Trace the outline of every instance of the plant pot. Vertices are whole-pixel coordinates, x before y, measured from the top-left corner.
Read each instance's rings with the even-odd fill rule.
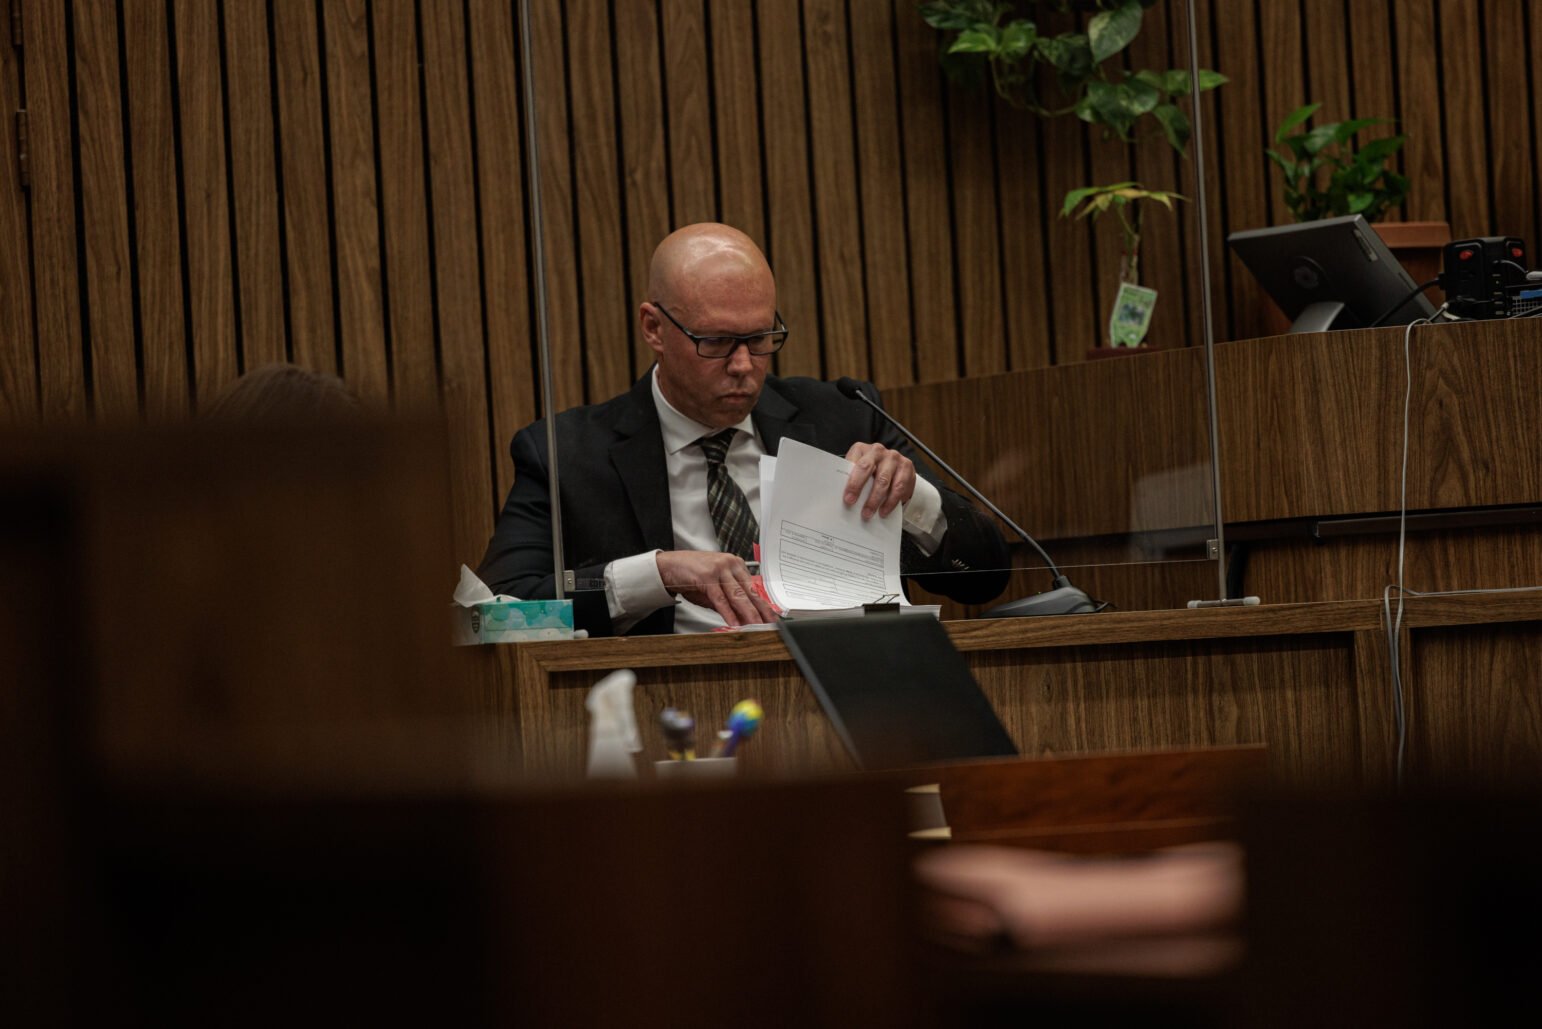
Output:
[[[1451,241],[1449,223],[1441,221],[1405,222],[1385,221],[1371,225],[1417,286],[1435,278],[1440,274],[1444,246]],[[1271,301],[1267,306],[1264,318],[1264,335],[1280,335],[1290,332],[1291,320]]]

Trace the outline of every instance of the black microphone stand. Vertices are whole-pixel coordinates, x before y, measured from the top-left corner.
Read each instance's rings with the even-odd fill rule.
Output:
[[[835,385],[843,395],[864,402],[920,449],[927,457],[967,490],[969,494],[994,514],[1034,550],[1053,575],[1053,587],[1048,591],[1000,604],[985,612],[983,617],[992,618],[1092,613],[1102,609],[1086,592],[1072,585],[1067,577],[1062,573],[1039,543],[937,455],[913,433],[863,392],[857,380],[843,377]]]

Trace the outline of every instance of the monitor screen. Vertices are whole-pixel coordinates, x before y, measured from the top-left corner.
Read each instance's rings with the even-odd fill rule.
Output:
[[[1227,241],[1282,311],[1294,321],[1291,332],[1370,327],[1374,324],[1403,325],[1434,314],[1434,308],[1422,294],[1412,296],[1417,286],[1372,227],[1359,215],[1231,233]]]
[[[778,624],[784,642],[851,756],[866,770],[909,768],[932,762],[982,757],[1016,756],[1018,751],[965,661],[938,620],[927,614],[879,614],[860,617],[781,620]]]

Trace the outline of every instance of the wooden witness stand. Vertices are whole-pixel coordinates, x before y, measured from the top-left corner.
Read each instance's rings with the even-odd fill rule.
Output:
[[[1208,459],[1200,357],[1197,348],[898,389],[885,396],[895,413],[1041,539],[1063,562],[1092,561],[1074,580],[1119,610],[1094,615],[1011,621],[949,620],[947,628],[1025,756],[1258,743],[1268,745],[1272,773],[1291,781],[1386,781],[1395,761],[1389,648],[1382,625],[1381,591],[1396,576],[1396,519],[1403,397],[1402,328],[1240,341],[1217,347],[1226,535],[1248,549],[1244,592],[1263,596],[1264,607],[1187,611],[1184,600],[1214,594],[1214,567],[1204,561],[1096,565],[1099,555],[1128,546],[1116,540],[1204,524],[1208,502],[1179,494],[1132,526],[1134,482]],[[1407,505],[1417,514],[1408,538],[1407,583],[1424,591],[1542,584],[1542,353],[1529,324],[1479,323],[1421,329],[1414,339]],[[738,699],[755,697],[768,719],[743,756],[745,771],[815,772],[853,767],[776,633],[535,643],[464,654],[483,684],[502,744],[531,774],[581,775],[584,753],[584,690],[611,668],[636,669],[638,718],[649,755],[663,756],[655,718],[667,704],[690,709],[707,741]],[[1410,774],[1435,777],[1535,767],[1542,756],[1537,670],[1542,664],[1542,592],[1408,598],[1402,631]],[[993,461],[984,426],[958,412],[990,412],[998,437],[1018,441],[1017,462]],[[1024,595],[1048,585],[1037,568],[1016,573],[1008,595]],[[1110,432],[1110,411],[1141,411],[1142,432]],[[962,620],[973,612],[952,605],[943,616]]]

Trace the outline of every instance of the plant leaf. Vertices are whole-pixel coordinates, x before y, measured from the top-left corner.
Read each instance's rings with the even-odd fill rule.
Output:
[[[1199,87],[1202,92],[1214,89],[1230,81],[1226,75],[1207,69],[1200,69],[1199,76]]]
[[[1336,125],[1334,134],[1333,141],[1340,144],[1345,143],[1361,130],[1382,123],[1382,119],[1366,118],[1360,118],[1341,122]]]
[[[1406,136],[1398,135],[1374,140],[1361,147],[1358,153],[1360,161],[1372,161],[1385,160],[1399,151],[1406,141]]]
[[[1170,145],[1181,154],[1185,154],[1187,142],[1191,133],[1190,123],[1185,113],[1174,104],[1161,104],[1152,109],[1151,113],[1162,126]]]
[[[1321,108],[1321,102],[1306,104],[1293,112],[1281,124],[1276,132],[1274,139],[1275,143],[1283,143],[1287,134],[1294,129],[1301,125]]]
[[[1033,22],[1019,19],[1010,23],[1001,31],[995,56],[998,60],[1013,62],[1020,61],[1032,51],[1037,35],[1036,27]]]
[[[1347,214],[1357,214],[1365,211],[1372,206],[1376,199],[1375,193],[1359,192],[1352,192],[1347,195]]]
[[[1143,16],[1143,9],[1139,0],[1127,0],[1121,6],[1095,15],[1088,24],[1087,34],[1094,63],[1100,63],[1124,49],[1139,34]]]
[[[1338,126],[1337,122],[1319,126],[1308,132],[1302,142],[1302,149],[1308,154],[1315,156],[1325,147],[1334,142]]]
[[[998,48],[998,30],[993,26],[983,26],[962,31],[949,48],[949,53],[981,53],[994,54]]]

